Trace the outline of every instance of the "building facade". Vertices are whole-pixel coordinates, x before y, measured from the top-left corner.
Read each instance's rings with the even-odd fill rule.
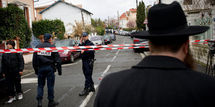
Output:
[[[34,11],[35,13],[34,6],[34,0],[0,0],[0,7],[3,8],[7,7],[9,3],[10,4],[14,4],[16,5],[24,11],[24,15],[26,19],[26,21],[27,21],[30,28],[32,28],[32,23],[35,19],[35,15]]]
[[[130,9],[128,9],[130,10],[125,12],[120,16],[119,21],[119,27],[122,28],[132,28],[136,27],[136,16],[137,12],[136,9],[132,9],[134,8]]]
[[[58,1],[56,2],[47,8],[41,11],[40,14],[42,15],[42,19],[46,19],[53,20],[58,19],[64,22],[65,29],[67,34],[69,35],[73,33],[73,26],[74,26],[76,22],[83,23],[83,25],[90,25],[91,23],[91,17],[92,13],[84,9],[74,5],[73,4],[62,1]]]

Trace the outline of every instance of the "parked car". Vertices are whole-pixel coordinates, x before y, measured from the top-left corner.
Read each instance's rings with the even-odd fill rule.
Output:
[[[103,44],[103,40],[101,36],[91,36],[89,40],[93,42],[94,45],[102,45]]]
[[[148,40],[146,39],[133,38],[133,44],[139,44],[144,43],[148,44]],[[135,53],[138,52],[142,52],[149,51],[149,48],[135,48],[133,49]]]
[[[112,43],[112,39],[111,39],[110,35],[106,34],[103,36],[104,44],[106,45]]]
[[[78,58],[80,56],[80,52],[76,52],[68,50],[63,51],[65,52],[59,52],[60,57],[63,63],[64,62],[72,62],[73,63],[77,57]],[[76,41],[74,40],[59,40],[61,41],[56,41],[55,43],[56,47],[66,47],[77,46],[78,45]]]

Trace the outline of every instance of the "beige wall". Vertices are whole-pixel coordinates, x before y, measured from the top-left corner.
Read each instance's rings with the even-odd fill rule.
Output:
[[[39,12],[40,12],[46,8],[47,7],[42,7],[44,8],[38,8],[34,9],[36,10],[36,21],[42,20],[42,14],[39,14]]]

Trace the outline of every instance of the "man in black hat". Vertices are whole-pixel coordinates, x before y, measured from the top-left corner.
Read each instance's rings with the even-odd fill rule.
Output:
[[[79,93],[79,96],[85,96],[89,94],[89,92],[95,92],[94,83],[92,78],[93,70],[94,59],[95,55],[94,56],[95,52],[96,51],[86,51],[82,50],[81,52],[82,62],[82,67],[85,78],[85,86],[83,91]],[[94,45],[88,38],[88,34],[87,32],[83,32],[82,37],[80,41],[81,41],[80,46],[87,46]]]
[[[3,74],[6,78],[7,83],[8,87],[9,95],[9,101],[8,99],[7,103],[12,103],[13,101],[18,99],[19,100],[23,99],[23,97],[21,85],[21,76],[23,73],[24,66],[24,62],[23,55],[20,53],[4,53],[2,56],[2,70]],[[5,44],[7,45],[7,49],[15,49],[15,42],[10,40]],[[16,96],[17,93],[17,98]],[[14,90],[16,89],[16,91]],[[15,86],[15,89],[14,88]]]
[[[111,74],[105,77],[101,83],[94,103],[94,107],[210,107],[215,106],[214,99],[215,101],[215,82],[214,78],[204,74],[194,71],[193,70],[193,65],[192,58],[189,52],[189,36],[202,33],[206,31],[209,27],[201,26],[188,26],[187,24],[186,17],[179,3],[174,1],[172,4],[158,4],[154,6],[149,10],[148,17],[148,23],[149,31],[145,31],[139,32],[134,34],[135,37],[149,39],[149,46],[151,54],[143,59],[140,63],[130,69]]]
[[[43,91],[43,87],[44,89],[46,78],[47,80],[48,94],[48,98],[49,102],[48,105],[49,107],[53,107],[59,104],[57,103],[59,102],[55,102],[54,99],[54,92],[55,74],[54,74],[57,68],[58,72],[58,75],[62,75],[61,62],[61,60],[58,53],[56,52],[36,52],[38,53],[34,53],[33,58],[33,67],[35,71],[35,74],[38,75],[38,90],[37,88],[38,94],[37,92],[38,107],[42,107]],[[44,43],[39,44],[36,48],[42,48],[51,47],[55,47],[55,45],[52,45],[52,35],[47,33],[45,34],[44,35]]]

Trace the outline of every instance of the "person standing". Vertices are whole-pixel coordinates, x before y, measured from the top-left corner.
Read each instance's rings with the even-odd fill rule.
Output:
[[[23,99],[23,94],[21,84],[21,76],[23,73],[24,66],[24,62],[23,55],[20,53],[4,53],[2,56],[2,68],[3,76],[5,76],[8,85],[9,97],[9,101],[8,99],[7,103],[11,103],[15,100],[17,99],[19,100]],[[5,44],[7,45],[7,49],[15,49],[15,42],[13,41],[9,41]],[[18,95],[16,99],[16,94]],[[15,86],[15,90],[14,88]]]
[[[202,33],[208,30],[210,28],[206,26],[188,26],[187,23],[186,17],[179,3],[178,2],[174,2],[170,4],[159,4],[155,5],[149,9],[148,16],[148,23],[149,31],[141,31],[133,34],[136,38],[149,39],[149,47],[151,54],[147,56],[138,64],[134,66],[130,69],[110,74],[104,78],[100,84],[96,98],[94,103],[94,107],[211,107],[215,106],[214,99],[215,101],[215,81],[214,77],[192,70],[194,69],[194,63],[190,52],[189,51],[189,36],[190,36]]]
[[[85,85],[84,89],[80,94],[79,92],[79,96],[85,96],[89,94],[89,92],[95,92],[94,83],[92,78],[93,70],[94,59],[95,55],[94,56],[95,52],[96,51],[86,51],[82,50],[81,52],[82,62],[82,67],[83,73],[85,77]],[[88,35],[88,33],[84,32],[82,33],[82,37],[80,41],[80,46],[86,46],[95,45],[87,38],[89,38]]]
[[[47,80],[48,94],[48,98],[49,102],[48,105],[49,107],[53,107],[59,104],[59,103],[54,101],[54,92],[55,76],[54,72],[55,74],[56,68],[58,71],[58,75],[62,75],[61,62],[61,60],[58,53],[56,52],[35,52],[33,56],[33,67],[35,71],[35,73],[38,77],[37,97],[38,103],[38,107],[42,107],[43,91],[43,87],[44,89],[46,78]],[[55,45],[52,45],[52,35],[47,33],[45,34],[44,35],[44,42],[42,43],[35,47],[38,48],[55,47]]]

